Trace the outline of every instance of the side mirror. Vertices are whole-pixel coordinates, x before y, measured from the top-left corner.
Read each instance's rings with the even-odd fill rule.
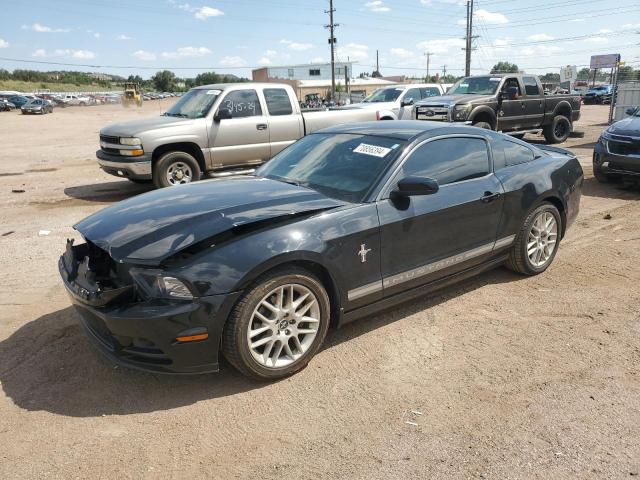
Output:
[[[625,111],[626,115],[632,116],[637,112],[640,107],[636,106],[637,107],[631,107],[626,109]]]
[[[422,177],[411,176],[401,179],[397,184],[397,188],[392,193],[397,196],[404,197],[428,195],[435,194],[439,189],[438,183],[435,179]]]
[[[408,98],[410,99],[404,100],[401,102],[401,106],[403,107],[408,106],[412,106],[414,103],[414,99],[412,98]]]
[[[227,108],[219,108],[217,112],[214,117],[214,121],[218,122],[221,120],[227,120],[232,118],[232,115],[231,111]]]

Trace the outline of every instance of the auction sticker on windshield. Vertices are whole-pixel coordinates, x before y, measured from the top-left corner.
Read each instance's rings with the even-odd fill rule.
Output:
[[[379,157],[383,157],[387,155],[392,150],[389,148],[367,144],[362,143],[352,151],[358,153]]]

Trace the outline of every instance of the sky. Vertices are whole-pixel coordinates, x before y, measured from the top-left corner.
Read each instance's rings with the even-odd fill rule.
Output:
[[[138,74],[147,79],[159,69],[171,69],[180,77],[192,77],[205,70],[251,77],[252,67],[329,61],[327,0],[205,0],[189,3],[179,0],[0,0],[4,12],[10,12],[11,21],[0,24],[0,68],[47,70],[59,69],[91,71],[123,75]],[[636,0],[618,0],[614,4],[601,0],[539,0],[535,3],[512,0],[476,0],[474,19],[475,50],[472,55],[472,73],[486,73],[498,60],[510,61],[529,73],[558,72],[563,65],[588,66],[591,54],[620,53],[628,65],[640,68],[640,2]],[[428,51],[431,74],[446,72],[458,75],[463,74],[466,1],[460,0],[334,0],[338,60],[356,62],[354,73],[373,72],[378,49],[382,75],[425,76]],[[68,64],[64,66],[33,62],[52,62]]]

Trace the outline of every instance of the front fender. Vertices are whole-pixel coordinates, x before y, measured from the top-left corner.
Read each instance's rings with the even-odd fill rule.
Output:
[[[466,121],[473,123],[476,118],[482,115],[488,115],[491,119],[492,123],[495,127],[497,120],[496,112],[490,107],[486,105],[485,105],[474,108]]]
[[[391,110],[387,109],[383,110],[378,110],[377,113],[377,118],[380,120],[385,120],[387,119],[396,120],[398,119],[398,115]]]

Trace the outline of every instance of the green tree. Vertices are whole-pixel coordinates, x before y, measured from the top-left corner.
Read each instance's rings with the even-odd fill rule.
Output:
[[[539,77],[542,82],[549,83],[559,83],[560,81],[560,74],[556,73],[547,73]]]
[[[129,75],[128,79],[127,77],[127,82],[131,82],[140,84],[141,86],[144,81],[139,75]]]
[[[494,65],[490,73],[518,73],[520,68],[515,64],[504,61],[501,61]]]
[[[164,70],[156,73],[151,79],[151,81],[156,90],[162,92],[171,92],[175,90],[175,74],[168,70]]]

